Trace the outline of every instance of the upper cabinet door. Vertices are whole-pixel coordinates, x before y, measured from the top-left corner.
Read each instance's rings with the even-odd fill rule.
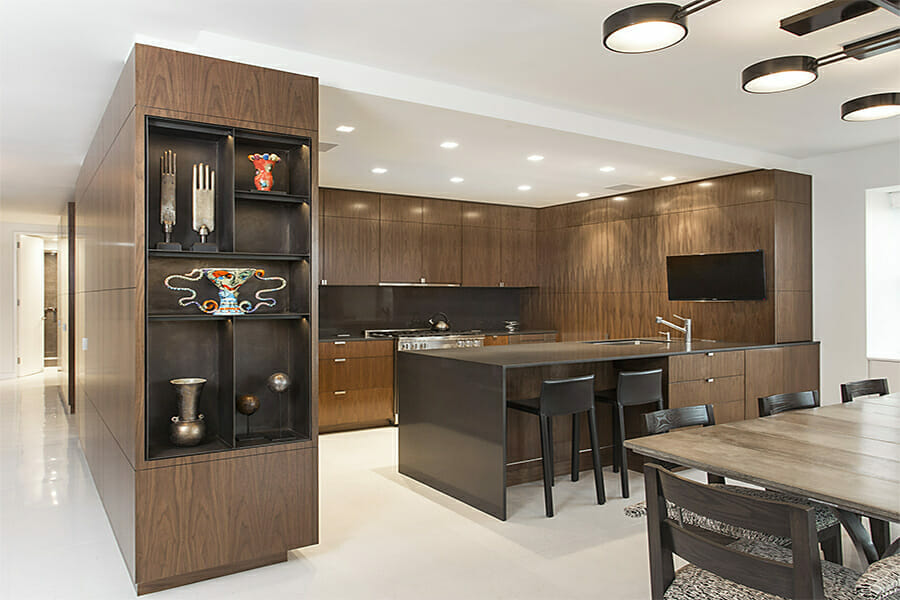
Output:
[[[381,194],[381,204],[380,219],[383,221],[395,221],[422,223],[423,205],[423,199],[419,197]]]
[[[502,229],[501,234],[501,275],[500,280],[505,287],[524,287],[537,285],[536,253],[535,234],[534,230],[514,229]]]
[[[501,229],[486,227],[472,227],[464,226],[462,230],[462,286],[498,286],[501,280],[500,271],[500,262],[501,256],[500,247]]]
[[[463,203],[455,201],[427,198],[422,198],[422,214],[423,222],[435,224],[461,226],[462,222]]]
[[[321,280],[329,285],[376,285],[379,280],[379,220],[323,216],[321,220],[320,243],[322,245]]]
[[[424,223],[423,228],[422,250],[423,276],[426,283],[447,284],[462,284],[462,228],[458,225],[451,225]]]
[[[320,209],[323,216],[343,217],[378,220],[380,216],[380,195],[376,193],[324,188],[320,188]]]
[[[380,225],[380,281],[387,283],[420,283],[423,276],[422,261],[423,225],[419,223],[403,221],[389,221],[381,220]]]

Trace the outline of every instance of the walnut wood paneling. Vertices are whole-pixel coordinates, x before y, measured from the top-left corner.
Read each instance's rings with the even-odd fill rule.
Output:
[[[745,418],[754,418],[758,416],[758,398],[775,394],[788,393],[819,389],[819,345],[815,343],[749,350],[745,351]]]
[[[340,390],[320,393],[320,414],[319,427],[321,432],[325,432],[360,428],[365,427],[389,425],[394,419],[393,402],[394,391],[392,387],[386,388],[371,388],[355,390]]]
[[[380,274],[379,281],[384,282],[418,283],[422,277],[422,256],[423,232],[421,223],[406,221],[391,221],[383,220],[379,222],[380,234],[380,241],[379,256]],[[384,206],[390,204],[382,201],[383,212]]]
[[[775,291],[776,312],[775,319],[776,343],[807,341],[812,339],[812,291]]]
[[[139,516],[136,532],[137,584],[148,584],[169,578],[286,552],[290,549],[316,543],[318,539],[317,488],[317,449],[268,453],[257,456],[138,471],[136,483],[136,509]]]
[[[379,282],[380,227],[377,220],[324,216],[320,221],[322,251],[321,270],[321,279],[326,280],[329,285],[373,285]]]
[[[463,226],[462,231],[463,242],[462,249],[462,284],[468,286],[497,286],[501,280],[501,230],[496,228]]]
[[[462,213],[464,203],[456,201],[428,198],[422,198],[422,218],[424,223],[462,226]]]
[[[319,357],[321,360],[338,358],[352,358],[386,356],[392,357],[394,352],[394,342],[390,340],[350,341],[339,341],[330,341],[320,342],[319,347]]]
[[[535,239],[535,234],[534,230],[518,229],[501,229],[501,268],[500,279],[505,286],[530,286],[537,285],[537,273]]]
[[[319,368],[320,382],[319,389],[320,393],[355,389],[378,388],[388,388],[393,386],[393,356],[370,357],[338,359],[321,359]]]
[[[376,193],[326,188],[320,188],[320,213],[324,216],[379,220],[380,216],[380,195]]]
[[[423,200],[421,197],[397,195],[393,195],[381,194],[381,204],[380,219],[383,221],[399,221],[415,223],[423,223]]]
[[[423,223],[422,228],[422,265],[421,276],[425,278],[427,283],[451,283],[460,284],[462,280],[462,227],[457,225],[449,225],[430,223]]]

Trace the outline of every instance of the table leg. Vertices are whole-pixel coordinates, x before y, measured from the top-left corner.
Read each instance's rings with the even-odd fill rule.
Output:
[[[885,551],[890,544],[890,523],[886,521],[869,517],[871,535],[874,546],[880,557],[884,556]]]
[[[855,513],[841,509],[836,509],[840,521],[848,533],[853,543],[857,550],[866,559],[866,564],[870,564],[878,560],[879,554],[873,542],[870,534],[862,524],[861,516]]]

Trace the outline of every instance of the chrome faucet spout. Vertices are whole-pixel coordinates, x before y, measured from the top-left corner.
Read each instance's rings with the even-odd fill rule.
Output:
[[[689,345],[692,343],[692,320],[688,318],[684,318],[676,314],[673,316],[685,322],[683,327],[670,322],[659,316],[656,317],[656,323],[661,324],[685,334],[685,343]]]

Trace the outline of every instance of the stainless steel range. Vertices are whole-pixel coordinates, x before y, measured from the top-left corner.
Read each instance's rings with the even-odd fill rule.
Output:
[[[413,351],[438,349],[483,347],[485,336],[480,330],[473,330],[457,332],[439,332],[428,329],[384,329],[382,330],[365,330],[364,334],[366,338],[394,339],[395,356],[394,363],[394,411],[395,415],[394,424],[398,423],[399,416],[396,353],[400,351]]]

